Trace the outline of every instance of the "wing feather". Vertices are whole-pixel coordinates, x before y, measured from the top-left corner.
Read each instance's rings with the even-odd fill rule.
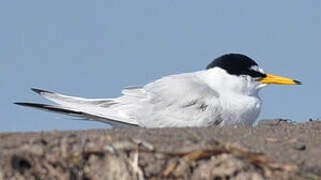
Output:
[[[184,126],[189,125],[194,126],[198,124],[207,124],[199,121],[208,121],[208,123],[213,122],[208,117],[214,114],[219,114],[219,110],[215,104],[219,96],[217,92],[210,88],[207,84],[203,82],[193,73],[187,73],[176,75],[168,76],[148,84],[143,87],[123,90],[124,96],[120,98],[125,101],[133,98],[135,98],[129,101],[135,101],[136,106],[135,107],[132,116],[137,117],[136,121],[145,126],[150,127],[175,126]]]

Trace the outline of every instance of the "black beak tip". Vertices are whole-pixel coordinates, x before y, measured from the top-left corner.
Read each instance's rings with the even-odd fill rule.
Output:
[[[293,81],[297,84],[295,85],[302,85],[302,82],[297,80],[295,80]]]

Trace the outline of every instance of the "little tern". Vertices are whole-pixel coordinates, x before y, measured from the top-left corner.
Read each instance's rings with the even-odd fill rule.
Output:
[[[258,117],[261,107],[261,100],[258,94],[259,90],[269,84],[279,84],[298,85],[302,83],[299,81],[266,73],[260,68],[256,62],[247,56],[240,54],[226,54],[215,59],[207,66],[205,70],[189,73],[170,75],[149,83],[143,86],[126,88],[122,90],[122,96],[116,98],[96,99],[90,99],[78,97],[68,96],[44,90],[36,89],[31,89],[47,99],[55,103],[54,105],[18,102],[14,104],[25,106],[61,113],[82,118],[83,119],[103,122],[115,126],[165,127],[210,126],[243,125],[252,125]]]

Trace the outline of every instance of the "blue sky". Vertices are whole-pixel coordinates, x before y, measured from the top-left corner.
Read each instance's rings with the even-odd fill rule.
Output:
[[[72,0],[40,1],[2,1],[0,7],[0,57],[1,107],[0,132],[56,130],[102,128],[108,126],[99,122],[74,121],[65,116],[17,106],[11,103],[19,101],[46,103],[48,102],[29,90],[32,87],[55,91],[70,95],[94,98],[111,97],[118,97],[122,87],[144,84],[166,75],[201,70],[214,58],[223,54],[232,52],[243,53],[255,59],[266,72],[298,79],[303,82],[304,86],[281,86],[273,85],[264,89],[260,93],[264,103],[259,119],[268,118],[287,118],[302,122],[310,118],[317,119],[321,117],[319,105],[320,100],[321,30],[321,1],[310,0],[302,1],[297,0],[277,1],[214,1],[210,0],[198,1],[161,0],[163,1],[141,0],[76,1]]]

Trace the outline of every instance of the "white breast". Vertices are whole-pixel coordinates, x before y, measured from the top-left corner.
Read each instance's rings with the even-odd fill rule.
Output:
[[[221,104],[222,108],[223,108],[221,117],[224,121],[220,124],[220,126],[229,125],[251,125],[254,123],[258,116],[260,112],[261,106],[261,101],[259,97],[252,96],[236,95],[231,95],[228,97],[222,97],[221,100]]]

